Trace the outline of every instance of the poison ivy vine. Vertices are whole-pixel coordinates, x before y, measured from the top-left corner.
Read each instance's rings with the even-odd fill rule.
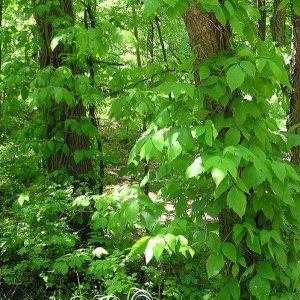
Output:
[[[299,138],[291,133],[283,133],[271,114],[272,96],[283,85],[291,88],[283,59],[276,54],[274,46],[259,39],[254,24],[259,15],[247,0],[218,2],[220,1],[197,1],[200,10],[215,13],[217,20],[224,26],[230,25],[234,37],[229,51],[223,52],[202,62],[198,71],[202,82],[198,87],[194,87],[192,77],[183,83],[179,78],[152,89],[152,98],[166,98],[169,92],[173,99],[164,101],[159,113],[149,127],[148,131],[138,140],[131,153],[128,163],[137,163],[137,160],[160,160],[162,164],[154,175],[165,182],[160,195],[175,200],[176,221],[185,220],[194,231],[188,233],[189,244],[184,242],[186,248],[182,252],[182,235],[175,235],[171,228],[158,230],[154,236],[140,239],[133,248],[133,253],[140,251],[145,252],[147,262],[153,258],[159,259],[164,251],[171,253],[176,251],[178,242],[182,253],[192,255],[210,249],[210,254],[206,263],[208,277],[214,277],[222,271],[228,276],[228,282],[220,292],[219,299],[238,299],[252,295],[259,299],[267,299],[271,296],[279,295],[287,299],[291,299],[293,290],[298,288],[300,271],[296,263],[298,255],[299,243],[294,231],[295,225],[300,221],[297,212],[300,203],[298,198],[300,178],[295,166],[281,154],[289,153],[292,147],[299,144]],[[175,11],[183,13],[189,4],[184,1],[166,1],[161,2],[157,1],[145,1],[143,8],[146,15],[151,17],[157,10],[162,9],[170,13]],[[228,215],[234,222],[226,237],[222,236],[219,229],[211,224],[216,223],[219,215],[223,209],[234,211],[233,216]],[[213,186],[214,192],[210,195],[203,196],[200,189],[204,186]],[[208,215],[213,219],[209,225],[202,220],[202,215]]]

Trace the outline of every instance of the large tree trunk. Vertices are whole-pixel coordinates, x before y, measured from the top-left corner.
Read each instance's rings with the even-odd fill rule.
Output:
[[[195,56],[194,69],[195,86],[201,85],[201,80],[199,74],[199,64],[205,60],[219,53],[220,51],[229,49],[230,29],[229,27],[223,27],[217,20],[214,14],[200,11],[195,5],[191,5],[184,15],[184,19],[189,36],[190,45]],[[237,219],[237,217],[232,210],[225,209],[219,214],[220,230],[220,235],[222,239],[226,238],[231,231]]]
[[[196,5],[191,5],[184,15],[184,19],[189,36],[189,40],[191,48],[195,56],[194,68],[194,72],[195,82],[197,86],[200,84],[200,78],[198,70],[199,68],[199,64],[204,60],[219,53],[222,50],[226,50],[229,45],[230,32],[229,28],[223,26],[218,22],[213,13],[209,13],[203,12],[198,9]]]
[[[45,109],[44,115],[44,119],[47,125],[47,139],[51,140],[58,131],[62,135],[69,150],[68,154],[61,151],[59,151],[49,156],[45,164],[49,172],[66,169],[69,175],[79,178],[80,176],[89,172],[92,168],[91,160],[88,157],[83,159],[77,164],[74,159],[74,152],[82,150],[86,150],[90,148],[90,141],[88,137],[71,131],[63,131],[63,123],[68,119],[74,119],[78,122],[81,122],[82,118],[86,116],[86,109],[79,98],[74,107],[69,107],[66,103],[62,102],[59,104],[53,102],[51,109]],[[78,68],[76,63],[65,64],[63,55],[70,53],[73,50],[68,47],[64,46],[60,43],[53,51],[50,46],[53,36],[53,29],[51,21],[51,17],[62,17],[70,20],[70,25],[75,22],[72,4],[72,0],[60,0],[60,6],[41,15],[36,14],[35,17],[42,39],[39,57],[40,69],[50,66],[57,68],[66,64],[72,70],[73,75],[78,74]],[[42,3],[33,0],[34,8]],[[48,0],[42,1],[47,4]]]
[[[291,96],[290,104],[289,127],[300,123],[300,17],[295,14],[293,17],[293,49],[292,53],[291,72],[291,79],[293,88],[293,92]],[[297,164],[300,164],[300,147],[294,147],[292,155],[292,161]],[[298,134],[300,134],[300,126],[294,131]]]
[[[282,11],[277,12],[278,7],[281,2],[281,0],[274,0],[273,5],[274,12],[270,22],[271,31],[273,39],[277,44],[282,45],[285,43],[286,36],[285,31],[286,27],[285,22],[286,24],[286,9],[280,10]]]

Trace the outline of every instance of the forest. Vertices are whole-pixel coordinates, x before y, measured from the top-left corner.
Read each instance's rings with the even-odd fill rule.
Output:
[[[0,300],[132,300],[147,299],[200,300],[219,299],[300,300],[300,0],[0,0]]]

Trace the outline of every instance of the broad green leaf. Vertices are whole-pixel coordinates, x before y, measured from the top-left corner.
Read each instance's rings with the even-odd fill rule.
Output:
[[[215,5],[220,5],[218,0],[200,0],[201,5],[202,4]]]
[[[53,269],[58,273],[63,274],[61,275],[65,275],[67,274],[69,269],[68,264],[64,261],[56,261],[53,265]]]
[[[145,252],[146,265],[147,264],[148,264],[154,256],[157,259],[159,259],[162,254],[166,244],[164,238],[159,236],[152,238],[148,241],[148,243]]]
[[[251,279],[249,286],[250,291],[252,295],[253,295],[259,299],[268,299],[268,297],[270,293],[270,285],[268,280],[261,277],[262,276],[256,275]]]
[[[161,152],[163,152],[164,144],[165,140],[164,142],[164,137],[161,131],[159,131],[155,133],[152,137],[152,142],[155,148]]]
[[[235,14],[235,10],[233,6],[230,1],[226,0],[225,0],[224,5],[228,12],[229,12],[230,16],[233,16]]]
[[[234,264],[232,267],[232,271],[231,269],[232,273],[232,276],[235,278],[238,276],[240,269],[238,264]]]
[[[24,206],[23,205],[25,201],[28,202],[29,202],[29,194],[25,193],[22,193],[18,198],[18,202],[20,206]]]
[[[231,208],[242,218],[245,213],[246,209],[246,205],[247,203],[246,198],[243,192],[239,189],[235,187],[232,187],[227,196],[227,203],[230,208]]]
[[[164,2],[172,7],[175,7],[179,0],[163,0],[163,2]]]
[[[245,231],[244,227],[240,224],[235,224],[233,228],[233,240],[237,246],[238,245],[239,245],[241,241],[242,240],[245,233]]]
[[[88,197],[84,195],[77,197],[73,202],[73,206],[81,206],[86,207],[90,205],[90,201]]]
[[[273,75],[278,82],[281,82],[282,75],[282,71],[281,70],[278,66],[277,64],[272,61],[268,61],[268,63],[272,72]]]
[[[200,79],[203,80],[207,79],[210,75],[210,70],[208,66],[206,65],[200,65],[199,70]]]
[[[225,256],[231,261],[235,263],[237,259],[237,255],[235,246],[231,243],[229,242],[225,242],[222,247],[222,251]]]
[[[240,285],[237,279],[231,279],[228,284],[230,290],[231,296],[232,294],[233,299],[238,300],[240,299]]]
[[[169,148],[167,152],[168,157],[169,161],[173,161],[175,159],[181,154],[182,150],[182,148],[179,142],[177,141],[175,141]]]
[[[143,12],[144,12],[146,16],[150,16],[155,13],[158,9],[160,5],[160,1],[158,0],[145,0],[143,6]]]
[[[281,1],[277,9],[277,12],[279,12],[284,9],[286,8],[286,7],[290,2],[290,0],[281,0]]]
[[[154,244],[153,251],[154,257],[158,260],[161,256],[165,247],[165,241],[163,237],[157,237],[159,238],[155,238],[155,242]]]
[[[216,253],[212,253],[208,258],[206,262],[207,273],[208,273],[209,278],[217,275],[221,270],[224,266],[224,259],[222,254]]]
[[[247,61],[243,61],[239,63],[248,76],[255,77],[256,73],[256,68],[251,62]]]
[[[164,237],[166,244],[167,248],[168,247],[171,252],[175,252],[177,241],[178,240],[176,236],[172,234],[166,234]]]
[[[132,247],[130,253],[130,255],[133,255],[138,254],[144,252],[148,242],[150,240],[150,236],[144,236],[135,242],[135,243]]]
[[[147,162],[149,161],[153,154],[153,144],[151,138],[148,138],[147,140],[142,147],[140,151],[140,158],[142,159],[146,158]]]
[[[226,169],[221,165],[217,167],[215,167],[213,168],[211,174],[212,172],[212,176],[214,181],[216,185],[217,188],[219,185],[227,175],[227,169]]]
[[[236,89],[241,86],[244,82],[246,76],[244,70],[237,64],[230,67],[227,72],[226,75],[227,82],[232,91]]]
[[[222,7],[219,6],[215,6],[214,8],[214,12],[217,19],[221,24],[223,26],[225,26],[227,21],[227,17],[222,8]]]
[[[137,221],[139,209],[139,205],[138,201],[134,200],[129,200],[126,204],[124,214],[125,220],[133,224]]]
[[[194,177],[195,177],[199,175],[204,172],[204,169],[202,163],[202,159],[201,157],[197,157],[192,164],[187,168],[186,172],[186,176],[188,179]]]
[[[269,263],[264,261],[261,261],[256,264],[256,268],[257,274],[263,278],[270,280],[275,280],[275,274],[272,267]]]
[[[225,145],[228,146],[234,146],[240,143],[241,134],[240,130],[236,127],[232,127],[226,132],[225,139]]]
[[[281,162],[277,161],[273,161],[271,164],[272,169],[279,180],[284,183],[284,181],[286,177],[286,171],[285,164]]]

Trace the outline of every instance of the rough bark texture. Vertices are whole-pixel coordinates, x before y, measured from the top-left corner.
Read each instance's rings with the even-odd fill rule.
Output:
[[[74,119],[78,122],[81,122],[82,117],[86,117],[86,109],[79,99],[74,107],[70,107],[65,103],[58,104],[53,102],[51,108],[45,110],[44,115],[45,122],[47,123],[47,139],[52,139],[55,133],[60,129],[70,153],[67,154],[62,151],[58,151],[50,156],[45,164],[49,172],[66,169],[69,175],[79,178],[80,176],[92,170],[91,159],[85,158],[78,163],[74,162],[74,153],[78,150],[87,150],[90,146],[90,141],[88,137],[71,131],[63,131],[63,122],[69,119]],[[49,20],[52,16],[63,17],[69,20],[71,24],[74,22],[74,16],[71,0],[61,0],[60,5],[57,9],[53,9],[41,15],[36,14],[35,17],[40,33],[42,40],[39,56],[40,69],[50,66],[57,68],[66,64],[64,61],[64,56],[73,50],[65,47],[60,43],[53,51],[50,46],[53,38],[53,29],[52,24]],[[76,63],[72,63],[67,65],[72,71],[73,75],[78,74],[78,69]],[[42,2],[33,1],[34,8]],[[43,3],[47,3],[49,0],[44,0]]]
[[[196,5],[191,5],[183,16],[189,36],[189,40],[191,48],[195,56],[195,60],[194,67],[195,71],[194,73],[196,86],[200,84],[200,79],[198,69],[199,64],[204,60],[219,53],[222,50],[226,50],[229,46],[230,31],[228,27],[223,27],[216,19],[214,13],[208,13],[200,11]]]
[[[258,27],[259,37],[263,40],[267,39],[266,38],[266,25],[267,15],[265,5],[266,7],[266,1],[264,0],[257,0],[257,7],[259,10],[260,14],[260,18],[258,22]]]
[[[280,10],[282,11],[277,12],[278,7],[281,2],[281,0],[274,0],[273,5],[274,12],[270,22],[271,31],[273,39],[277,44],[282,45],[285,43],[286,37],[285,31],[286,29],[286,20],[287,18],[286,13],[286,9]]]
[[[300,123],[300,17],[294,14],[293,19],[293,49],[292,53],[291,72],[291,79],[293,87],[293,92],[291,96],[290,106],[289,127]],[[300,164],[300,147],[295,147],[293,150],[292,161],[297,164]],[[298,127],[295,131],[295,133],[300,134],[300,128]]]

